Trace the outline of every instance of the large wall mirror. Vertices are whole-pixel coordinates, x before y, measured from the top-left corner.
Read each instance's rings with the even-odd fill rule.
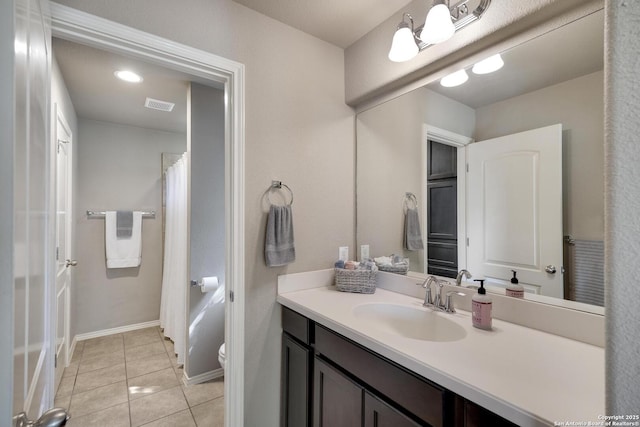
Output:
[[[453,278],[460,269],[468,269],[475,278],[487,278],[497,293],[505,287],[515,269],[526,292],[524,297],[603,314],[604,166],[604,40],[603,11],[599,11],[501,52],[504,65],[493,73],[477,74],[467,67],[468,81],[458,86],[445,88],[439,80],[361,112],[357,116],[357,245],[369,245],[371,257],[395,254],[410,260],[410,274],[436,274]],[[424,249],[410,250],[406,249],[405,212],[415,207],[418,212]],[[548,139],[556,141],[545,155],[536,146]],[[500,150],[518,148],[528,140],[534,147],[506,153]]]

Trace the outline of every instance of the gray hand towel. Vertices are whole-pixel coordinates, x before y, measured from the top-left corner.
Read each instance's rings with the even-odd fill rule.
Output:
[[[291,205],[281,206],[271,205],[268,217],[265,241],[265,258],[267,266],[272,267],[285,265],[295,261],[295,252]]]
[[[116,236],[119,238],[129,238],[132,236],[133,222],[133,211],[116,211]]]
[[[421,233],[420,222],[417,209],[408,208],[405,214],[404,233],[404,245],[405,249],[412,251],[424,249]]]

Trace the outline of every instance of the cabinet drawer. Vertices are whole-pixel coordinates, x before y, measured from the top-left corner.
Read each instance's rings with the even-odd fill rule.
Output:
[[[445,411],[446,391],[442,388],[419,377],[396,364],[373,353],[361,346],[319,325],[315,325],[315,343],[316,352],[322,355],[356,377],[374,390],[434,427],[442,427]]]
[[[303,343],[309,345],[313,342],[312,335],[313,330],[311,326],[312,322],[310,320],[303,316],[286,307],[282,306],[282,326],[283,330]]]

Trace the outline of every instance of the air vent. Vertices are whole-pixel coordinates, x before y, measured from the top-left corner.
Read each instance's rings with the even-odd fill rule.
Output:
[[[175,105],[176,104],[168,102],[147,97],[145,103],[145,107],[152,109],[168,112],[172,111]]]

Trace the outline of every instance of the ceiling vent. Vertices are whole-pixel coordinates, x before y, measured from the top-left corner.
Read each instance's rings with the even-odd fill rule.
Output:
[[[152,109],[168,112],[172,111],[175,105],[176,104],[168,102],[147,97],[145,103],[145,107]]]

